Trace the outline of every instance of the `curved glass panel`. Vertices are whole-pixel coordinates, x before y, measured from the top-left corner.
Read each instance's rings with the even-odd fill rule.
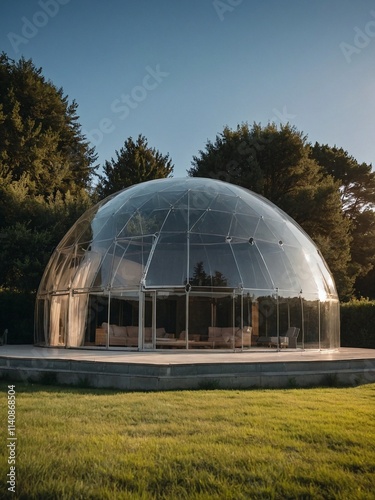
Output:
[[[146,275],[145,283],[147,287],[169,286],[176,287],[185,285],[187,281],[187,269],[186,265],[187,243],[186,233],[166,233],[160,235],[154,246],[154,249]]]

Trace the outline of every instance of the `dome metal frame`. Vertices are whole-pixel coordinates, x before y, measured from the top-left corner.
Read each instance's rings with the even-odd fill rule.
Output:
[[[47,346],[121,348],[143,350],[162,348],[216,348],[247,349],[256,348],[259,337],[277,338],[276,349],[281,347],[280,339],[291,326],[299,329],[298,346],[302,348],[330,349],[339,347],[339,302],[333,278],[317,246],[295,221],[268,200],[244,188],[217,180],[201,178],[168,178],[138,184],[106,198],[82,215],[57,246],[46,268],[37,293],[35,343]]]

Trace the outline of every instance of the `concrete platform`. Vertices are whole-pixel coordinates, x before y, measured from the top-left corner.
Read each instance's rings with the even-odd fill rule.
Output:
[[[244,352],[207,351],[173,352],[169,351],[151,352],[130,352],[119,350],[41,348],[28,345],[21,346],[0,346],[0,375],[12,381],[56,381],[63,384],[142,391],[211,388],[293,387],[298,386],[347,384],[352,385],[375,382],[375,350],[344,348],[332,351],[302,350],[275,350],[255,348]]]

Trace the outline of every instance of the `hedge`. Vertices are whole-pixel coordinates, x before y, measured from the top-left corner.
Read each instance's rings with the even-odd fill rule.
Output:
[[[8,329],[7,344],[33,344],[34,320],[34,316],[35,294],[27,293],[29,294],[0,289],[0,334],[2,335],[5,329]]]
[[[344,347],[370,348],[375,349],[375,301],[363,300],[354,300],[347,303],[342,303],[340,308],[341,312],[341,346]]]

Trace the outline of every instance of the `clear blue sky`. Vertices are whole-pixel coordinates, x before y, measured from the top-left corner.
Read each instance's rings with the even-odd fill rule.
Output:
[[[43,69],[43,74],[79,104],[79,121],[96,147],[100,164],[114,156],[129,136],[146,135],[150,145],[170,155],[175,165],[174,177],[185,176],[194,156],[227,125],[233,128],[242,121],[262,123],[288,121],[306,134],[309,140],[343,147],[360,162],[375,163],[375,2],[370,0],[49,0],[2,0],[0,6],[0,49],[16,60],[22,55]]]

